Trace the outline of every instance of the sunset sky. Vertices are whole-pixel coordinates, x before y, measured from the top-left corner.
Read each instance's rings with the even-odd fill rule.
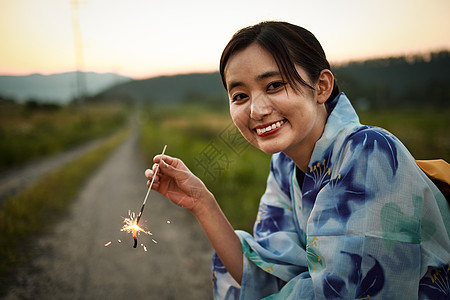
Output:
[[[112,72],[135,78],[144,78],[158,75],[217,70],[221,52],[233,33],[243,27],[265,20],[283,20],[302,26],[313,32],[322,44],[331,63],[338,63],[350,60],[380,57],[391,55],[415,54],[446,49],[450,49],[450,0],[323,0],[319,1],[287,0],[229,0],[225,1],[199,0],[185,1],[125,0],[0,0],[0,75],[24,75],[32,73],[50,74],[78,70],[101,72]]]

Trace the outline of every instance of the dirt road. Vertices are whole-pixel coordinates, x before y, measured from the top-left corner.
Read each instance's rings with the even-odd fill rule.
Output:
[[[119,231],[129,210],[138,211],[147,190],[143,174],[145,166],[136,146],[137,137],[133,135],[127,142],[123,144],[89,180],[70,209],[70,213],[46,235],[38,239],[31,251],[35,253],[33,261],[19,272],[16,285],[10,288],[6,299],[127,299],[131,300],[146,299],[212,299],[212,288],[210,266],[212,249],[193,216],[187,211],[172,204],[156,192],[150,194],[141,222],[152,232],[154,236],[140,235],[138,241],[148,247],[146,252],[142,246],[134,249],[132,235]],[[166,153],[170,154],[170,144]],[[104,245],[111,242],[109,246]]]

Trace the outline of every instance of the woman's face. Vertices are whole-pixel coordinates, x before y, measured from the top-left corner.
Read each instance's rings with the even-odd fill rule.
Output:
[[[296,91],[288,84],[284,82],[274,59],[269,52],[254,42],[245,49],[238,52],[229,59],[224,72],[230,103],[230,114],[235,124],[245,138],[256,147],[267,153],[283,152],[292,158],[299,151],[311,154],[315,144],[322,134],[326,119],[326,110],[324,104],[317,100],[316,92],[300,84],[301,92]],[[316,87],[315,83],[310,82],[309,78],[304,70],[297,66],[297,71],[312,87]]]

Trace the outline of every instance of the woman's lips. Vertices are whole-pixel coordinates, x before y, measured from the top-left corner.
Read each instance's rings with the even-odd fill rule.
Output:
[[[256,132],[258,136],[267,136],[272,134],[278,131],[281,126],[283,126],[286,121],[285,120],[281,120],[279,121],[263,125],[258,126],[254,129]]]

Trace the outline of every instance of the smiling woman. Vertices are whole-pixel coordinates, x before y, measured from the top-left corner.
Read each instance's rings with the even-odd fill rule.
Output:
[[[264,22],[238,31],[227,45],[222,55],[220,69],[223,82],[229,96],[230,114],[236,126],[248,142],[272,156],[266,190],[261,199],[253,235],[243,231],[234,231],[212,194],[201,180],[192,173],[179,158],[158,155],[154,158],[155,168],[146,171],[146,178],[154,180],[153,188],[175,203],[192,211],[216,251],[213,261],[214,291],[215,299],[356,299],[378,297],[382,299],[439,299],[450,292],[436,277],[438,273],[445,282],[449,279],[450,245],[450,209],[443,195],[432,181],[421,170],[403,144],[392,134],[380,128],[362,125],[348,98],[340,92],[321,46],[312,33],[298,26],[283,22]],[[161,171],[155,176],[157,165]]]
[[[227,56],[227,50],[231,48],[235,53],[231,60],[223,59],[221,66],[227,65],[222,69],[230,100],[230,113],[234,122],[245,138],[258,148],[268,153],[274,153],[284,151],[289,157],[296,157],[297,163],[304,171],[315,143],[322,133],[327,116],[327,112],[324,103],[328,100],[333,89],[333,75],[328,71],[324,71],[315,84],[302,68],[298,67],[296,74],[302,80],[299,86],[289,84],[287,80],[294,80],[292,74],[283,74],[278,71],[278,63],[270,53],[257,43],[253,43],[242,50],[235,49],[231,46],[223,53]]]

